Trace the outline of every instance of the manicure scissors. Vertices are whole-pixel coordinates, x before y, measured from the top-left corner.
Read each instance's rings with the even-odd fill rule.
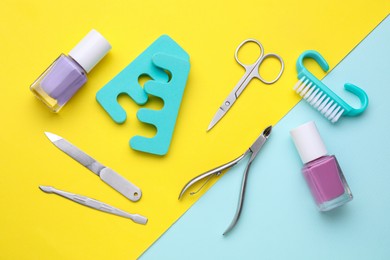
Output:
[[[240,216],[242,210],[244,199],[248,174],[252,163],[255,158],[267,140],[272,130],[272,126],[268,126],[250,147],[246,152],[235,159],[227,163],[215,168],[200,175],[190,180],[183,188],[179,196],[179,200],[189,188],[200,181],[206,179],[203,185],[195,192],[191,192],[190,195],[196,194],[199,190],[203,188],[205,184],[209,181],[211,177],[216,176],[220,176],[223,170],[229,169],[240,162],[245,156],[250,154],[250,157],[244,172],[241,186],[241,190],[239,195],[239,199],[235,215],[231,223],[227,229],[223,234],[224,235],[231,231],[236,224]]]
[[[236,48],[235,55],[235,59],[237,63],[241,65],[245,69],[245,73],[228,96],[224,101],[209,124],[207,131],[208,131],[216,125],[227,112],[235,102],[253,78],[257,78],[261,81],[266,84],[272,84],[276,82],[281,76],[284,70],[284,63],[282,58],[278,55],[274,53],[264,54],[264,49],[261,43],[255,39],[246,39]],[[267,59],[272,57],[278,59],[281,65],[281,68],[276,78],[270,81],[265,80],[259,73],[259,69],[263,62]],[[240,61],[238,57],[238,52],[243,46],[250,42],[252,42],[259,46],[260,54],[256,61],[252,64],[246,64]]]

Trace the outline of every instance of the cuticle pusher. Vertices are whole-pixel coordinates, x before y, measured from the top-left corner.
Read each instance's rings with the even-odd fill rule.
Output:
[[[91,198],[84,196],[60,190],[57,189],[51,186],[42,186],[42,185],[38,187],[44,192],[56,194],[85,206],[105,212],[131,219],[136,223],[145,225],[149,219],[141,215],[137,214],[131,214],[124,211],[116,208],[107,204]]]

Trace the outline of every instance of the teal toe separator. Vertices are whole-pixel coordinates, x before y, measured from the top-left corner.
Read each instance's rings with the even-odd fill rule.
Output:
[[[120,105],[117,100],[119,95],[128,95],[133,101],[139,105],[145,104],[148,100],[147,94],[139,83],[139,76],[146,75],[155,80],[168,82],[169,77],[164,71],[156,67],[152,62],[152,58],[154,54],[169,47],[171,39],[167,36],[161,36],[133,61],[127,66],[109,82],[97,92],[96,97],[97,101],[116,123],[123,123],[126,119],[126,112]]]
[[[152,138],[148,138],[140,136],[133,137],[130,141],[130,145],[133,149],[155,154],[159,155],[163,155],[167,153],[170,145],[179,110],[187,80],[190,68],[190,64],[188,60],[184,60],[164,53],[158,53],[153,58],[153,63],[158,67],[165,70],[168,70],[172,76],[169,82],[149,81],[145,84],[145,91],[149,94],[161,98],[165,104],[161,110],[153,110],[145,108],[140,109],[137,113],[137,118],[142,122],[154,125],[157,129],[156,135]]]
[[[307,58],[312,58],[317,62],[324,72],[326,72],[329,70],[329,66],[325,59],[323,58],[321,54],[314,50],[308,50],[301,54],[298,59],[296,65],[297,70],[298,74],[298,79],[302,79],[304,77],[315,84],[316,86],[338,104],[344,111],[342,115],[349,116],[356,116],[364,112],[368,105],[368,97],[366,93],[360,88],[352,84],[348,83],[344,84],[344,89],[350,92],[358,97],[361,103],[361,108],[354,108],[348,104],[318,79],[310,72],[305,68],[303,64],[303,60]]]
[[[148,153],[159,155],[164,155],[168,152],[172,138],[174,129],[188,76],[190,68],[189,55],[173,40],[167,34],[160,37],[131,63],[114,78],[101,89],[97,93],[96,98],[99,103],[109,115],[116,123],[123,123],[126,119],[126,112],[120,105],[117,100],[119,95],[125,94],[131,97],[132,100],[139,105],[145,104],[148,100],[148,94],[161,98],[165,104],[161,110],[155,110],[143,108],[139,109],[137,113],[137,118],[142,122],[153,125],[157,128],[157,132],[155,136],[151,138],[139,136],[134,136],[130,141],[130,145],[132,149]],[[153,79],[146,82],[144,88],[139,84],[138,80],[141,75],[147,75]],[[170,71],[171,79],[166,72],[166,71]]]

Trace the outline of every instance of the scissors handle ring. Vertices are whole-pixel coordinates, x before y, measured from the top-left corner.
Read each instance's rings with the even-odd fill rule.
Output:
[[[257,75],[256,75],[263,83],[268,84],[272,84],[276,82],[281,76],[284,70],[284,62],[282,58],[278,54],[272,53],[270,53],[263,56],[262,59],[258,65],[259,68],[261,64],[265,59],[266,59],[270,57],[274,57],[274,58],[278,59],[281,65],[281,68],[276,78],[270,81],[268,81],[261,77],[259,71]]]
[[[259,41],[255,39],[250,38],[248,39],[247,39],[242,42],[238,46],[235,51],[235,58],[237,62],[238,63],[245,68],[246,68],[251,65],[258,63],[258,61],[262,59],[264,54],[264,50],[262,45]],[[241,62],[238,57],[238,53],[241,48],[248,42],[252,42],[258,45],[260,49],[260,55],[256,61],[252,64],[246,64]]]

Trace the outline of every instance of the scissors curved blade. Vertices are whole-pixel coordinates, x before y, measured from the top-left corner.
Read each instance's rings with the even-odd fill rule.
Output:
[[[237,99],[237,95],[236,97],[235,91],[232,91],[222,104],[218,109],[216,113],[212,119],[208,127],[207,131],[208,131],[214,127],[222,118],[232,106],[235,102]]]
[[[208,131],[214,127],[221,119],[226,113],[226,111],[224,111],[220,108],[219,107],[216,113],[212,119],[207,129],[207,131]]]

